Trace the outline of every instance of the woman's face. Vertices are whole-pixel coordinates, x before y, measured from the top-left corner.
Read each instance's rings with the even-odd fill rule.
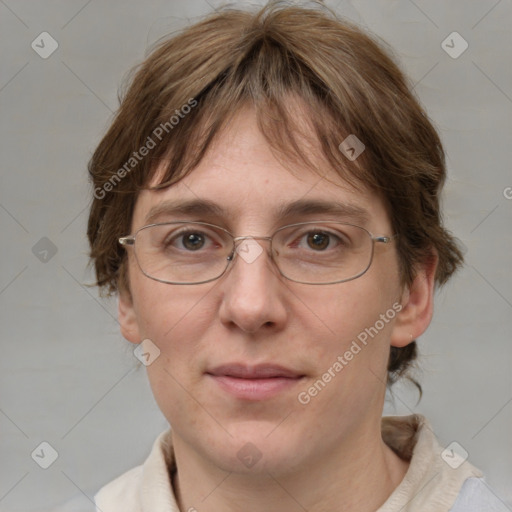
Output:
[[[134,343],[149,339],[161,353],[146,369],[157,403],[172,426],[174,443],[193,451],[197,456],[225,470],[239,472],[260,471],[283,472],[332,454],[339,446],[355,444],[380,422],[385,389],[387,361],[402,297],[395,244],[376,243],[373,261],[365,275],[347,282],[327,285],[310,285],[293,282],[280,275],[269,255],[268,240],[245,246],[252,256],[244,259],[242,247],[226,273],[216,281],[193,285],[170,285],[150,279],[141,272],[129,248],[129,279],[132,298],[120,297],[120,320],[124,336]],[[304,167],[291,174],[274,157],[249,110],[237,115],[196,169],[176,185],[161,191],[143,191],[136,202],[131,233],[147,224],[150,212],[158,206],[159,214],[152,222],[179,220],[202,221],[218,225],[237,235],[267,236],[283,225],[316,220],[342,221],[362,226],[375,235],[393,235],[385,208],[378,196],[353,190],[330,169],[324,172],[338,187]],[[279,215],[283,208],[297,201],[341,204],[340,212],[298,210],[285,218]],[[170,209],[170,202],[214,202],[218,211],[197,210],[178,214]]]

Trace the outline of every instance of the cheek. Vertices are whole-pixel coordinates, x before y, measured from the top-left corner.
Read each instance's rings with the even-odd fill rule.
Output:
[[[309,418],[322,418],[322,429],[324,437],[336,436],[335,431],[352,428],[360,418],[378,410],[383,399],[386,386],[387,361],[389,356],[389,339],[396,312],[393,308],[393,294],[383,295],[383,289],[362,280],[358,283],[354,280],[340,285],[343,290],[343,294],[333,288],[332,293],[324,296],[322,308],[318,310],[320,316],[329,329],[329,335],[320,340],[321,350],[316,350],[315,375],[299,390],[301,394],[297,398],[302,413]]]
[[[130,281],[132,285],[135,312],[141,336],[150,339],[159,346],[160,350],[166,353],[172,350],[173,346],[179,347],[184,345],[179,340],[193,340],[195,335],[199,335],[204,325],[208,324],[208,316],[205,310],[206,297],[213,286],[206,284],[195,287],[165,284],[148,278],[141,273],[138,268],[131,267],[130,272]]]
[[[338,284],[338,289],[332,288],[329,293],[324,295],[321,301],[317,301],[316,312],[330,332],[333,339],[339,339],[342,343],[355,339],[360,335],[364,340],[364,333],[378,322],[377,330],[386,334],[395,315],[392,307],[398,298],[398,294],[388,290],[384,284],[375,281],[368,276],[367,280],[364,276],[356,280]],[[381,315],[386,315],[384,324],[380,321]]]
[[[386,378],[387,362],[389,355],[391,333],[399,305],[398,289],[391,289],[385,278],[370,273],[358,279],[334,286],[319,301],[320,293],[310,304],[312,309],[316,309],[329,334],[321,341],[322,351],[317,351],[318,361],[316,368],[321,379],[326,372],[336,373],[336,378],[329,380],[336,383],[328,386],[332,388],[343,387],[343,394],[348,388],[354,397],[367,386],[374,389],[385,384]],[[330,379],[329,375],[325,375],[325,381]],[[374,385],[369,385],[370,380]]]
[[[199,383],[206,353],[204,344],[208,339],[208,330],[213,325],[214,317],[212,310],[207,308],[207,287],[194,289],[164,284],[149,280],[140,280],[134,284],[136,297],[143,298],[134,304],[142,337],[150,339],[160,350],[158,358],[146,368],[149,380],[156,402],[169,421],[175,420],[186,407],[188,418],[192,420],[201,413],[195,401],[190,399],[190,393]]]

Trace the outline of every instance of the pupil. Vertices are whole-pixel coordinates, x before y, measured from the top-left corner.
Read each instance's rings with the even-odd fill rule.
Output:
[[[309,235],[308,238],[308,243],[312,243],[311,245],[316,248],[325,249],[328,245],[329,244],[329,240],[328,235],[327,235],[320,233],[315,233],[317,234]]]
[[[204,240],[201,235],[193,234],[189,234],[189,235],[185,237],[184,246],[189,249],[195,250],[202,247],[204,244]]]

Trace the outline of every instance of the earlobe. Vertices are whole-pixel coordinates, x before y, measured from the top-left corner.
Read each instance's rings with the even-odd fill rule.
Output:
[[[136,315],[131,296],[127,291],[120,291],[118,301],[118,319],[121,329],[121,333],[125,339],[135,344],[140,343],[141,339]]]
[[[397,347],[403,347],[409,344],[419,336],[424,333],[431,321],[433,313],[435,282],[435,276],[438,258],[437,253],[434,253],[420,269],[417,273],[411,284],[404,289],[401,300],[402,309],[396,317],[396,319],[391,336],[391,345]]]

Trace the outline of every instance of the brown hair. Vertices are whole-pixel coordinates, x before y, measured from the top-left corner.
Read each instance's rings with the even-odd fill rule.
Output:
[[[445,178],[444,152],[438,134],[412,93],[410,85],[383,45],[357,27],[339,18],[325,7],[298,7],[272,2],[256,12],[230,9],[217,12],[157,45],[142,64],[136,69],[113,122],[91,158],[88,169],[95,190],[88,225],[88,234],[98,285],[109,293],[129,289],[126,268],[126,253],[116,240],[130,232],[132,216],[138,193],[154,180],[157,165],[165,162],[165,171],[159,179],[159,188],[174,184],[196,167],[216,136],[234,114],[247,104],[255,109],[261,131],[275,152],[290,159],[298,158],[313,167],[297,135],[308,137],[318,143],[327,162],[346,180],[356,186],[364,186],[379,193],[387,207],[396,239],[403,285],[411,283],[417,266],[437,252],[439,258],[435,284],[443,284],[462,262],[462,255],[453,238],[442,226],[439,197]],[[390,384],[404,373],[416,357],[417,346],[414,341],[404,348],[391,348],[388,370]],[[349,134],[355,134],[365,145],[365,151],[353,162],[338,147]],[[300,123],[290,99],[298,99],[310,133]]]

